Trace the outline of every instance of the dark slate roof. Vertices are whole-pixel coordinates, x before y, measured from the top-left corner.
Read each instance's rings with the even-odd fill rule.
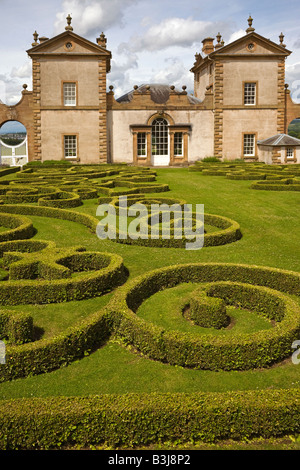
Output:
[[[133,92],[136,91],[142,93],[146,92],[148,87],[150,87],[151,98],[154,102],[158,104],[162,104],[166,102],[169,98],[170,92],[170,86],[165,84],[143,84],[136,89],[138,90],[132,90],[122,96],[115,101],[122,103],[130,102],[133,97]],[[195,97],[191,95],[187,94],[188,101],[192,104],[198,104],[202,102],[202,101]],[[174,90],[176,94],[181,94],[181,92],[175,88]]]
[[[273,146],[277,147],[286,146],[300,146],[300,139],[298,139],[289,135],[285,134],[278,134],[263,140],[257,141],[258,145]]]

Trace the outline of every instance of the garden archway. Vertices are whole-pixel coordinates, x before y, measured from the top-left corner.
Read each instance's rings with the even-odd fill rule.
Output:
[[[0,165],[18,166],[22,166],[28,162],[28,152],[27,131],[25,126],[21,122],[14,120],[9,120],[2,124],[0,128]]]

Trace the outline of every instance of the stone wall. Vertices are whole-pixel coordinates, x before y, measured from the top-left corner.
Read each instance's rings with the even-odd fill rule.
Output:
[[[6,121],[18,121],[22,123],[25,127],[27,132],[28,144],[28,155],[29,161],[35,159],[35,146],[34,123],[34,108],[33,93],[29,91],[24,87],[21,100],[17,104],[13,106],[8,106],[0,102],[0,128]]]

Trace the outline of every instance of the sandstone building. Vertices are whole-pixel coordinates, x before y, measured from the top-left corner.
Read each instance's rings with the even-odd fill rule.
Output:
[[[21,101],[13,107],[0,103],[0,126],[8,120],[19,120],[27,129],[28,160],[68,160],[88,164],[125,162],[140,165],[167,166],[185,165],[208,156],[216,156],[222,159],[241,159],[271,163],[300,162],[300,140],[286,135],[289,123],[296,118],[300,118],[300,104],[293,103],[288,87],[285,83],[285,60],[291,53],[283,42],[285,37],[281,33],[277,44],[256,33],[250,16],[244,37],[225,45],[219,32],[215,38],[204,38],[202,52],[197,53],[191,71],[194,76],[194,94],[188,94],[184,85],[180,91],[173,86],[161,84],[136,85],[131,92],[119,98],[115,98],[112,85],[107,91],[107,78],[111,65],[111,53],[108,49],[105,34],[101,34],[94,43],[76,34],[73,30],[69,14],[64,32],[52,38],[40,37],[35,31],[32,46],[27,52],[32,61],[33,80],[31,92],[24,84]]]

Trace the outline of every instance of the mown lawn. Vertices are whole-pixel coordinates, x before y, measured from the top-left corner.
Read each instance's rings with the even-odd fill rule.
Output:
[[[289,192],[256,191],[249,189],[251,182],[228,180],[224,177],[204,175],[184,169],[157,169],[159,183],[168,183],[171,189],[167,196],[184,199],[189,203],[204,204],[205,212],[224,216],[234,219],[240,224],[243,236],[241,240],[224,246],[203,248],[197,251],[155,248],[122,245],[110,240],[101,241],[84,226],[71,222],[40,217],[32,217],[36,230],[35,238],[55,241],[58,247],[75,246],[85,246],[88,250],[107,251],[121,254],[132,278],[156,268],[180,263],[201,262],[229,262],[273,267],[300,272],[300,220],[299,216],[300,194]],[[239,372],[214,372],[185,369],[151,361],[112,339],[103,348],[67,367],[47,374],[0,384],[0,398],[90,395],[91,394],[139,392],[179,392],[243,390],[252,390],[298,387],[300,382],[300,366],[294,365],[289,359],[268,369]],[[13,307],[31,313],[40,332],[47,336],[55,334],[106,304],[111,299],[110,295],[80,302],[72,302],[56,305]],[[174,312],[186,291],[180,293],[180,289],[174,294],[165,292],[155,295],[141,307],[140,314],[154,321],[165,321],[168,310]],[[265,320],[255,318],[247,312],[232,312],[237,316],[236,323],[240,328],[252,330],[271,327]],[[96,216],[96,200],[89,200],[75,210]],[[191,328],[181,318],[182,327]],[[179,322],[178,317],[168,320]]]

